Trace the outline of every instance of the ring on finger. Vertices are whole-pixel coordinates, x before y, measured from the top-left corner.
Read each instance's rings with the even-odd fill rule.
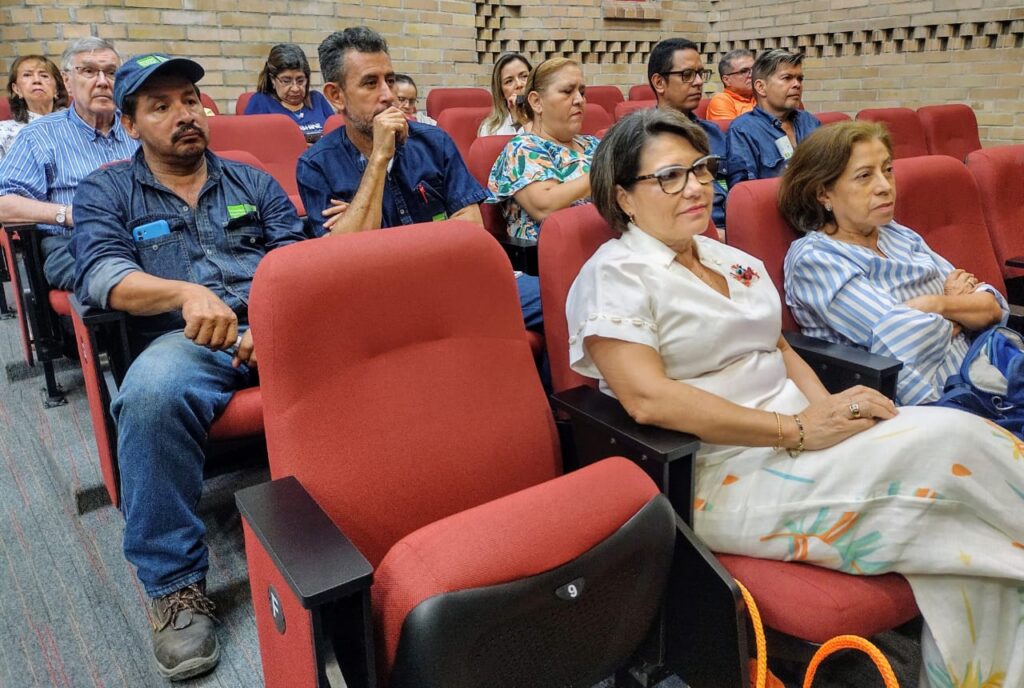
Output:
[[[856,402],[851,402],[848,407],[850,414],[851,419],[859,419],[861,416],[861,410],[859,404]]]

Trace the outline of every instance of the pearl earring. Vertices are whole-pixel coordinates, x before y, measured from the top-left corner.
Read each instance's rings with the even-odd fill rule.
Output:
[[[831,203],[827,202],[824,205],[826,211],[830,213],[832,212],[832,207]]]

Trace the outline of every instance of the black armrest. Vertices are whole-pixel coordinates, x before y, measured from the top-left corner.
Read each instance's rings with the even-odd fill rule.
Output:
[[[1008,304],[1010,310],[1007,322],[1007,327],[1019,333],[1024,333],[1024,306],[1012,304]]]
[[[1005,261],[1005,265],[1011,267],[1024,268],[1024,256],[1017,256],[1009,258]]]
[[[373,568],[355,546],[335,525],[294,477],[290,476],[240,490],[235,496],[238,509],[304,608],[309,609],[370,589],[373,579]]]
[[[784,336],[787,341],[816,372],[830,392],[835,393],[854,385],[859,384],[876,389],[891,398],[895,395],[896,379],[904,364],[895,359],[870,353],[854,347],[832,343],[809,337],[797,332],[785,332]]]
[[[510,260],[514,269],[535,276],[539,274],[538,267],[538,260],[537,241],[503,235],[497,238]]]
[[[73,293],[68,299],[75,317],[81,321],[93,338],[93,348],[98,353],[100,349],[99,343],[103,342],[103,349],[107,354],[114,381],[114,389],[119,387],[133,359],[127,327],[127,313],[116,310],[109,310],[82,304]]]

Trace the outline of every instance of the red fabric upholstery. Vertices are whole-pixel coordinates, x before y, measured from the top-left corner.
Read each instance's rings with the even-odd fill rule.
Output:
[[[615,121],[618,121],[635,110],[653,108],[657,106],[657,102],[653,99],[645,100],[635,100],[631,99],[615,106]]]
[[[780,179],[776,178],[743,182],[730,189],[727,201],[727,243],[762,260],[782,300],[782,329],[788,331],[800,331],[785,302],[783,284],[783,262],[791,242],[799,236],[792,228],[778,210],[777,197]]]
[[[200,99],[204,107],[212,111],[214,115],[220,115],[219,109],[216,103],[210,96],[205,93],[200,93]]]
[[[460,154],[464,160],[468,159],[470,147],[477,136],[481,122],[491,111],[490,105],[486,107],[450,107],[443,110],[436,119],[437,125],[451,136]]]
[[[823,126],[826,125],[838,122],[847,121],[851,121],[851,117],[845,113],[837,111],[830,111],[828,112],[815,113],[814,115]]]
[[[916,110],[924,129],[929,152],[933,155],[947,155],[963,162],[968,154],[982,148],[980,140],[976,115],[970,106],[963,104],[944,104],[922,107]]]
[[[909,583],[897,574],[874,576],[853,576],[802,563],[772,561],[732,555],[717,555],[730,574],[744,584],[753,595],[765,625],[781,632],[819,644],[839,634],[853,634],[869,637],[906,623],[919,614]]]
[[[928,155],[928,146],[922,123],[916,112],[908,108],[862,109],[857,115],[856,119],[884,123],[888,129],[892,143],[894,159]]]
[[[722,132],[725,133],[727,132],[733,120],[708,120],[717,125]]]
[[[242,115],[245,113],[245,109],[249,101],[256,92],[242,92],[236,100],[235,109],[235,115]]]
[[[345,125],[347,121],[343,113],[336,113],[332,115],[325,121],[323,129],[323,135],[329,134],[333,131]]]
[[[231,400],[220,415],[214,421],[210,429],[209,438],[215,441],[248,437],[262,434],[264,429],[262,395],[259,386],[236,391]]]
[[[268,172],[266,166],[257,158],[251,153],[247,151],[231,150],[217,152],[219,157],[249,165],[265,172]]]
[[[706,115],[708,107],[710,103],[710,98],[702,98],[695,112],[696,116],[701,119],[706,119]]]
[[[580,133],[588,135],[598,135],[599,131],[609,128],[615,122],[603,107],[599,107],[587,104],[584,111],[584,115]]]
[[[70,316],[72,310],[69,301],[70,292],[55,289],[51,289],[48,293],[48,301],[52,309],[59,315]]]
[[[441,593],[499,584],[533,576],[566,564],[608,538],[659,493],[644,471],[625,458],[612,458],[432,523],[406,536],[392,548],[377,569],[372,592],[377,634],[384,653],[385,676],[393,662],[404,619],[420,602]]]
[[[295,173],[298,159],[307,148],[304,136],[291,118],[280,114],[269,114],[240,117],[211,117],[208,122],[210,133],[210,148],[215,152],[230,150],[241,150],[250,152],[263,163],[266,169],[281,185],[298,210],[299,215],[306,215],[299,196]]]
[[[999,262],[997,261],[981,206],[981,199],[974,179],[963,164],[952,157],[938,155],[895,161],[896,198],[895,219],[921,235],[932,249],[958,267],[973,273],[981,280],[995,286],[1005,295],[1006,291]]]
[[[6,97],[0,97],[0,120],[7,120],[12,119],[12,115],[9,102]]]
[[[499,154],[512,137],[509,135],[478,137],[471,144],[466,161],[468,169],[472,176],[486,189],[490,172]],[[484,225],[492,235],[499,237],[507,235],[507,226],[504,218],[498,206],[481,202],[480,207]]]
[[[24,310],[21,296],[23,292],[17,267],[10,233],[0,226],[0,248],[3,252],[8,274],[10,278],[12,297],[18,322],[20,339],[22,344],[23,360],[30,366],[34,365],[34,358],[31,340],[28,327],[27,315]]]
[[[617,86],[605,85],[591,85],[586,88],[585,93],[588,107],[599,106],[605,110],[610,118],[614,119],[614,114],[615,106],[624,100],[621,90]]]
[[[271,475],[294,475],[372,563],[377,564],[396,541],[428,523],[554,477],[560,467],[553,421],[525,336],[514,279],[504,251],[475,224],[452,220],[293,245],[271,252],[259,265],[251,294],[250,321],[260,344],[260,371]],[[380,323],[401,323],[401,327],[382,327]],[[477,382],[486,373],[487,385]]]
[[[448,108],[457,107],[470,107],[475,108],[492,106],[492,98],[490,93],[487,89],[471,87],[472,88],[434,88],[427,94],[426,107],[428,116],[436,120],[441,112]]]
[[[1006,259],[1024,255],[1024,197],[1024,145],[987,148],[969,153],[966,160],[968,169],[976,181],[988,230],[1004,277],[1008,279],[1024,276],[1024,270],[1005,266]]]
[[[628,93],[628,101],[640,101],[655,100],[656,96],[653,88],[647,83],[631,86]]]

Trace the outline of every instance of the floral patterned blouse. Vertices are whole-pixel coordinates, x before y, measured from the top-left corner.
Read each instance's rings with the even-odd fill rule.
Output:
[[[530,184],[553,179],[563,183],[589,173],[593,155],[599,142],[597,137],[586,135],[577,135],[574,140],[584,151],[580,152],[531,133],[523,133],[512,138],[498,157],[491,171],[488,183],[489,198],[486,202],[500,205],[507,223],[508,233],[512,237],[536,240],[540,229],[540,223],[533,219],[513,198],[516,193]],[[579,205],[590,202],[589,197],[575,201],[572,205]]]

